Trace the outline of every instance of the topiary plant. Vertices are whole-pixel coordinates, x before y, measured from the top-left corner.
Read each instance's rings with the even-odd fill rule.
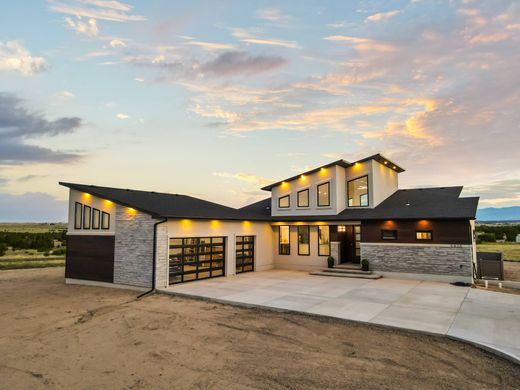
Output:
[[[328,268],[333,268],[334,266],[334,258],[332,256],[328,256],[327,260],[328,266]]]
[[[361,262],[362,271],[369,271],[369,261],[367,259],[363,259]]]

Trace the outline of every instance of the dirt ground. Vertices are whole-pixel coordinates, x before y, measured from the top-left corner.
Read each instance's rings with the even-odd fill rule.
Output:
[[[82,286],[67,286],[63,284],[63,268],[0,271],[0,388],[119,389],[157,388],[192,389],[287,389],[346,388],[365,389],[412,388],[423,389],[444,388],[463,389],[520,388],[520,367],[474,347],[444,338],[404,332],[337,320],[238,307],[177,297],[154,295],[137,300],[135,292]]]

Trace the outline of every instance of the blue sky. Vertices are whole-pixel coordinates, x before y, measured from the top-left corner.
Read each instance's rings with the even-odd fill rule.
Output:
[[[188,194],[238,207],[269,195],[259,190],[260,186],[342,157],[350,161],[380,152],[408,170],[400,176],[400,186],[466,185],[465,195],[481,195],[481,207],[520,205],[520,172],[518,150],[520,139],[520,50],[520,3],[511,1],[318,1],[280,2],[258,1],[123,2],[112,0],[53,0],[13,2],[4,5],[0,33],[0,220],[64,220],[67,191],[57,185],[58,180]]]

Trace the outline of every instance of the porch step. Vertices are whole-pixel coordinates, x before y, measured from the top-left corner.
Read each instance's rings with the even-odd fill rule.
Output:
[[[339,269],[356,270],[361,270],[361,266],[360,264],[356,264],[349,263],[345,264],[340,264],[334,265],[334,269]]]
[[[378,279],[383,278],[381,277],[383,276],[370,273],[357,273],[335,272],[330,272],[330,269],[325,269],[323,270],[310,272],[310,275],[340,277],[349,278],[372,279]]]
[[[348,273],[357,274],[368,274],[366,275],[372,274],[372,271],[364,271],[363,272],[361,268],[351,268],[353,269],[345,268],[341,268],[336,267],[332,268],[322,268],[321,271],[328,272],[339,273],[343,273],[350,274]]]

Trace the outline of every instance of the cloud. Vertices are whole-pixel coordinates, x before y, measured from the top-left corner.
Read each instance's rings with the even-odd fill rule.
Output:
[[[502,206],[502,207],[519,204],[520,200],[520,179],[508,179],[506,180],[500,180],[489,183],[478,184],[465,187],[464,190],[463,196],[478,196],[481,198],[479,202],[480,207],[487,206]]]
[[[221,43],[210,42],[200,41],[190,40],[186,42],[183,44],[188,45],[202,47],[203,49],[210,50],[227,50],[232,49],[235,47],[233,45]]]
[[[283,14],[279,9],[275,8],[264,8],[262,9],[258,9],[255,13],[257,18],[260,19],[275,23],[285,24],[293,20],[293,17],[289,15]]]
[[[237,38],[242,42],[252,44],[274,46],[278,46],[282,47],[300,49],[301,47],[297,42],[284,40],[280,39],[260,37],[256,34],[254,34],[250,31],[246,29],[240,28],[233,28],[232,31],[232,35]]]
[[[213,175],[218,177],[229,178],[240,181],[255,185],[257,187],[261,187],[269,184],[273,182],[273,180],[263,177],[256,175],[244,173],[240,173],[218,172],[213,172]]]
[[[233,51],[223,53],[216,58],[215,60],[202,64],[199,69],[205,73],[211,73],[220,76],[240,75],[249,74],[256,74],[270,71],[284,65],[287,61],[281,57],[275,56],[252,56],[246,52]]]
[[[2,208],[0,215],[0,222],[63,222],[67,220],[67,206],[68,202],[65,200],[59,200],[49,194],[38,192],[28,192],[30,193],[18,194],[0,193],[0,204],[7,206]]]
[[[79,18],[84,17],[94,19],[118,22],[125,22],[144,21],[147,19],[144,16],[131,14],[133,6],[114,0],[75,0],[70,4],[66,4],[59,1],[52,0],[48,0],[49,8],[52,11],[59,13],[75,16]]]
[[[30,174],[18,178],[17,181],[20,182],[26,182],[31,181],[35,179],[44,178],[49,176],[45,175],[40,175],[34,174]]]
[[[84,35],[90,37],[94,37],[98,35],[99,31],[96,19],[92,18],[85,22],[79,20],[75,21],[69,17],[65,17],[65,21],[68,28],[72,30],[81,35]]]
[[[336,42],[347,42],[353,44],[354,48],[359,51],[366,52],[370,51],[383,52],[388,52],[395,51],[396,47],[390,43],[371,39],[367,38],[363,38],[341,35],[336,35],[332,36],[328,36],[322,39],[329,41]]]
[[[393,10],[395,11],[384,12],[373,14],[369,16],[365,19],[365,22],[377,22],[387,20],[399,14],[401,12],[398,10]]]
[[[47,162],[56,163],[76,160],[80,158],[78,154],[53,150],[47,148],[29,144],[24,141],[43,137],[50,137],[72,133],[82,126],[83,122],[79,117],[63,117],[53,120],[48,120],[41,113],[32,112],[25,108],[22,100],[10,94],[0,93],[0,163],[9,164],[17,164],[25,162]]]
[[[123,47],[127,47],[127,46],[124,41],[123,41],[120,39],[111,39],[109,43],[112,48]]]
[[[124,120],[128,119],[130,117],[127,114],[123,113],[118,113],[116,116],[117,119]]]
[[[4,70],[7,71],[16,71],[25,76],[31,76],[46,70],[46,60],[42,57],[35,57],[25,48],[22,45],[19,41],[8,41],[4,43],[0,40],[0,71]]]

